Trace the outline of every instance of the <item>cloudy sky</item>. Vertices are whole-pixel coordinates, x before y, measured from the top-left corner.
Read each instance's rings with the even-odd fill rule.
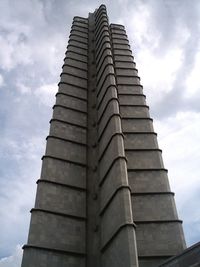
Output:
[[[20,267],[22,250],[20,246],[26,243],[30,217],[29,211],[34,205],[36,182],[40,175],[41,163],[40,159],[45,149],[45,138],[48,134],[49,124],[55,99],[55,95],[73,16],[77,15],[87,17],[88,12],[93,12],[102,2],[93,0],[84,1],[76,0],[0,0],[0,112],[0,259],[0,267]],[[179,216],[184,221],[183,225],[188,246],[200,240],[200,212],[199,208],[200,196],[200,91],[200,1],[180,0],[118,0],[104,2],[107,6],[110,22],[124,24],[126,28],[147,99],[154,122],[155,130],[158,134],[160,148],[163,149],[165,167],[169,169],[169,177],[172,190],[176,193],[176,200]]]

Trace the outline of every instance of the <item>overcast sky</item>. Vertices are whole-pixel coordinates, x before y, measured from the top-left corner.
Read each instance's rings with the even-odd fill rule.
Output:
[[[26,243],[30,218],[29,210],[34,206],[36,182],[40,175],[41,163],[40,159],[44,153],[45,147],[45,138],[48,134],[50,120],[56,92],[73,16],[77,15],[87,17],[88,12],[93,12],[102,2],[98,1],[62,0],[0,0],[0,112],[0,267],[20,267],[21,257],[21,246]],[[110,22],[124,24],[126,28],[147,99],[154,122],[154,130],[158,133],[159,145],[162,150],[165,166],[169,171],[169,177],[172,191],[176,193],[176,203],[180,219],[184,221],[183,225],[188,246],[200,240],[200,212],[199,208],[200,198],[200,65],[200,1],[182,0],[150,0],[146,1],[128,0],[104,1],[107,7]]]

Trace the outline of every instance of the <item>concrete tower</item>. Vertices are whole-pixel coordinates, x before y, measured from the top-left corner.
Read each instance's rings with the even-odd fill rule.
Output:
[[[166,169],[163,164],[161,151],[158,147],[156,134],[153,129],[152,119],[149,114],[149,108],[146,104],[145,98],[124,26],[115,24],[109,24],[105,6],[101,5],[94,13],[90,13],[88,18],[74,17],[70,34],[58,92],[56,96],[56,103],[53,108],[53,117],[50,122],[50,132],[47,138],[46,152],[43,158],[41,177],[37,182],[37,192],[35,206],[31,211],[31,220],[28,241],[24,248],[22,267],[154,267],[158,266],[167,259],[183,251],[185,244],[181,221],[178,218],[174,200],[174,195],[170,190]]]

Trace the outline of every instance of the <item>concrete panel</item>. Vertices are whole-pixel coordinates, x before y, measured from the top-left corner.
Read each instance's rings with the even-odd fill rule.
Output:
[[[66,53],[66,57],[69,57],[76,60],[83,61],[83,62],[87,63],[87,57],[85,55],[81,55],[71,51],[67,51]],[[79,36],[77,39],[80,39],[81,42],[81,38]]]
[[[120,113],[122,117],[131,118],[150,117],[149,116],[149,111],[148,107],[144,106],[120,106]]]
[[[123,119],[122,117],[122,126],[123,132],[128,132],[132,133],[137,132],[152,132],[154,131],[153,127],[153,123],[152,120],[148,119],[136,119],[132,118],[128,119]]]
[[[123,49],[114,49],[114,55],[132,55],[132,52],[129,50],[125,49],[121,50]]]
[[[38,249],[31,248],[27,248],[29,249],[26,249],[24,254],[22,263],[22,267],[45,267],[43,266],[53,267],[57,266],[62,267],[85,267],[85,259],[84,257],[76,256],[72,256],[72,255],[55,252],[56,251],[52,252]]]
[[[143,169],[150,168],[154,169],[159,168],[164,168],[163,164],[162,155],[160,151],[154,151],[148,150],[150,151],[127,151],[125,152],[128,162],[128,168]]]
[[[108,42],[102,42],[102,43],[99,48],[101,48],[97,50],[96,57],[96,62],[99,62],[101,58],[103,55],[102,51],[106,50],[107,51],[106,49],[109,48],[107,49],[111,49],[111,44]]]
[[[69,38],[80,42],[83,43],[88,44],[88,39],[85,38],[80,36],[81,35],[77,35],[76,33],[70,33]]]
[[[101,155],[103,151],[108,144],[112,137],[118,133],[122,134],[121,133],[121,132],[120,118],[116,116],[113,117],[112,117],[104,131],[100,139],[99,144],[99,148],[98,146],[99,152],[100,156]]]
[[[86,127],[87,123],[87,115],[83,113],[78,112],[74,110],[67,109],[67,110],[64,108],[59,106],[55,106],[54,109],[53,115],[53,119],[57,119],[72,123],[85,127]]]
[[[77,30],[79,32],[80,31],[86,33],[88,37],[88,27],[80,27],[83,25],[78,24],[80,25],[78,25],[74,23],[73,22],[71,29],[72,30]]]
[[[62,73],[61,76],[61,82],[67,82],[74,85],[75,86],[81,86],[79,87],[87,89],[87,80],[86,80],[82,78],[77,76],[73,76],[66,73]]]
[[[136,134],[132,133],[134,134],[125,134],[125,138],[124,141],[125,145],[125,149],[153,149],[158,148],[157,137],[156,135],[152,133],[153,134],[148,134],[142,133]]]
[[[107,50],[104,50],[98,62],[96,63],[98,63],[97,66],[97,70],[98,72],[104,62],[105,58],[108,57],[109,54],[111,57],[112,58],[111,48],[109,51],[109,49],[105,49]]]
[[[99,88],[103,87],[105,82],[106,76],[110,75],[114,75],[114,70],[113,66],[109,65],[107,65],[104,70],[99,76],[97,80],[98,87],[101,87]]]
[[[58,139],[53,138],[49,137],[51,138],[48,138],[46,149],[46,155],[48,155],[60,158],[66,160],[70,160],[78,163],[85,164],[86,164],[86,147],[78,144]]]
[[[113,165],[111,169],[101,185],[100,198],[100,210],[102,210],[108,202],[115,192],[116,190],[122,186],[126,186],[128,185],[128,181],[126,169],[126,161],[123,159],[118,159]]]
[[[72,37],[70,40],[69,38],[68,44],[76,46],[81,48],[88,49],[88,45],[83,43],[81,43],[75,40],[74,41]]]
[[[151,258],[143,259],[139,259],[139,266],[142,267],[159,267],[161,263],[164,263],[162,262],[166,261],[166,257],[162,257],[164,258],[160,257],[157,258],[155,257]]]
[[[115,79],[114,75],[109,75],[105,80],[103,88],[99,86],[97,86],[97,92],[98,100],[96,101],[101,102],[103,98],[105,93],[107,93],[105,92],[111,88],[111,86],[112,86],[116,88]]]
[[[113,114],[119,114],[119,108],[116,102],[116,104],[111,103],[112,105],[109,104],[107,109],[100,121],[99,123],[98,132],[98,138],[102,133],[102,132],[106,125],[109,120]]]
[[[77,17],[76,16],[74,21],[73,19],[72,25],[74,25],[79,26],[83,28],[83,27],[87,29],[88,29],[89,25],[88,24],[88,18],[86,22],[81,21],[77,21]],[[85,17],[84,19],[86,19]]]
[[[169,192],[170,188],[167,173],[165,170],[151,170],[145,171],[139,170],[141,171],[137,171],[131,170],[133,171],[128,171],[129,184],[131,188],[132,192]]]
[[[81,97],[79,98],[87,99],[87,91],[85,90],[83,90],[75,86],[68,84],[60,83],[59,86],[59,91],[57,92],[61,92],[66,93],[72,95],[76,97]]]
[[[115,62],[115,67],[118,68],[126,68],[124,69],[131,68],[135,68],[136,66],[135,62],[131,61],[133,62],[116,61]]]
[[[106,249],[103,253],[102,256],[102,266],[105,267],[112,267],[110,266],[119,267],[136,267],[138,266],[137,261],[137,253],[135,250],[135,238],[134,231],[132,227],[126,227],[121,229],[121,230],[118,234],[112,241],[112,242]]]
[[[78,29],[73,29],[73,27],[70,32],[71,34],[75,33],[74,34],[80,35],[79,36],[84,38],[87,39],[88,37],[88,33],[86,32],[76,30]]]
[[[37,245],[44,247],[69,251],[80,253],[85,253],[85,222],[74,219],[52,214],[39,211],[36,211],[32,213],[28,243],[28,244]]]
[[[87,68],[86,70],[82,69],[78,69],[75,65],[75,67],[71,65],[64,65],[63,68],[63,72],[70,73],[68,74],[76,75],[83,78],[87,79]]]
[[[121,35],[123,34],[115,33],[111,33],[111,38],[118,38],[122,39],[127,40],[127,35],[125,34]]]
[[[96,44],[96,53],[98,54],[102,52],[102,49],[101,48],[105,42],[111,43],[110,42],[110,38],[108,34],[106,35],[104,35],[103,40],[101,38],[101,40],[98,44],[97,46]]]
[[[178,219],[178,218],[174,203],[174,198],[172,194],[155,194],[153,195],[132,195],[131,197],[132,201],[133,217],[134,221],[163,220],[174,220]]]
[[[130,49],[130,45],[129,44],[125,44],[113,43],[113,48],[116,49]]]
[[[117,44],[115,43],[122,44],[129,44],[129,41],[126,39],[119,39],[118,37],[114,36],[111,37],[111,38],[113,42],[113,44]]]
[[[112,30],[113,29],[125,29],[125,27],[123,25],[119,24],[111,23],[110,26],[111,32]]]
[[[61,121],[51,121],[50,134],[51,135],[62,138],[86,144],[86,137],[87,139],[86,133],[86,129],[80,128],[80,127],[64,123]]]
[[[79,216],[85,218],[86,216],[86,192],[79,190],[60,185],[49,183],[43,182],[38,183],[35,207],[35,208],[39,209],[43,209],[75,216]]]
[[[182,227],[180,223],[175,222],[171,222],[169,223],[156,223],[142,224],[138,224],[136,230],[136,234],[138,250],[138,255],[141,256],[146,255],[151,256],[158,255],[156,256],[162,255],[160,256],[169,255],[174,255],[180,253],[185,247],[181,229]]]
[[[100,123],[100,121],[108,117],[109,112],[112,108],[112,106],[117,106],[118,104],[117,98],[113,98],[115,99],[111,99],[110,102],[109,100],[105,106],[105,107],[102,111],[101,109],[101,114],[99,111],[98,114],[98,123]]]
[[[109,64],[113,64],[113,61],[111,56],[105,56],[103,61],[101,65],[100,64],[96,66],[97,68],[97,77],[98,79],[101,74],[102,76],[102,73],[107,65]]]
[[[146,103],[145,96],[143,95],[121,95],[123,94],[119,95],[119,99],[120,105],[146,105]]]
[[[118,84],[127,85],[140,84],[140,79],[139,77],[135,77],[127,76],[128,77],[122,76],[118,76],[116,77],[117,83]]]
[[[83,100],[75,98],[76,97],[72,97],[68,95],[57,94],[56,100],[56,104],[59,105],[60,105],[71,108],[77,110],[85,112],[87,112],[87,102]]]
[[[114,34],[126,34],[126,31],[124,29],[116,28],[111,28],[111,33]]]
[[[78,47],[73,45],[69,43],[67,47],[68,51],[70,51],[83,55],[87,56],[88,54],[88,50],[81,47]]]
[[[143,90],[142,86],[138,85],[118,85],[117,87],[119,95],[120,94],[132,93],[137,94],[143,94]]]
[[[119,229],[122,225],[126,224],[130,224],[133,222],[132,219],[132,214],[130,210],[127,208],[129,207],[130,195],[128,189],[124,188],[117,192],[117,193],[108,206],[102,215],[101,222],[101,236],[102,246],[104,246],[113,236]],[[121,207],[121,209],[118,208]]]
[[[127,69],[125,68],[117,68],[115,69],[116,73],[116,75],[123,75],[128,76],[126,75],[131,76],[131,75],[134,76],[138,76],[138,70],[134,68],[133,69],[133,64],[132,67],[131,65],[132,69],[128,68]]]
[[[129,62],[133,62],[133,57],[131,56],[118,55],[114,55],[114,61],[122,61]]]
[[[109,88],[108,89],[103,96],[102,100],[100,102],[98,98],[97,100],[97,108],[99,113],[101,114],[109,100],[113,98],[117,98],[117,90],[116,90],[115,86],[113,86]]]
[[[73,18],[73,22],[81,23],[85,23],[83,24],[88,26],[88,18],[78,17],[80,16],[76,16]]]
[[[52,158],[44,158],[43,161],[41,173],[41,179],[44,179],[49,180],[55,182],[62,183],[68,185],[75,186],[83,188],[86,188],[86,168],[72,163],[66,162]]]
[[[64,60],[64,64],[69,64],[71,66],[77,67],[83,69],[83,70],[87,69],[87,62],[83,62],[78,60],[78,59],[71,58],[69,55],[69,57],[67,56]]]
[[[99,172],[100,180],[103,178],[110,167],[112,163],[115,159],[119,157],[123,157],[124,156],[124,152],[123,141],[121,136],[115,136],[110,143],[102,157],[99,163]]]

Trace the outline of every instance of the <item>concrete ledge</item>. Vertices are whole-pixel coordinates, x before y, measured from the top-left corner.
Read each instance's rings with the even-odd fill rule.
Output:
[[[86,40],[88,40],[88,34],[82,31],[72,29],[70,32],[70,34],[74,34],[74,33],[78,36]]]
[[[99,95],[97,97],[97,109],[100,110],[101,106],[103,106],[108,96],[108,94],[111,94],[113,96],[117,96],[117,89],[115,85],[111,85],[106,88],[108,89],[103,92],[104,93],[100,92],[99,91]]]
[[[113,133],[111,137],[105,146],[103,150],[99,155],[99,159],[98,159],[100,162],[102,158],[106,152],[109,146],[115,137],[119,136],[123,138],[124,138],[124,135],[121,133]]]
[[[105,131],[109,123],[113,117],[117,117],[121,119],[121,117],[119,113],[115,113],[111,115],[105,125],[102,129],[100,133],[99,131],[98,139],[100,141],[101,137],[102,139],[103,134]]]
[[[114,198],[120,190],[127,189],[131,192],[131,190],[129,186],[127,185],[119,185],[121,186],[117,187],[113,193],[105,204],[102,208],[99,213],[100,216],[102,216],[105,211],[108,207]]]
[[[111,49],[111,44],[110,40],[108,36],[105,36],[105,37],[99,45],[99,47],[96,47],[96,58],[98,58],[100,53],[101,53],[101,52],[103,48],[103,45],[104,47],[107,43],[108,44],[110,49]]]
[[[53,135],[48,135],[46,138],[47,141],[50,137],[51,138],[61,140],[61,141],[73,143],[81,146],[87,147],[87,144],[85,143],[80,142],[73,140],[57,136]]]
[[[70,33],[69,37],[69,41],[70,39],[79,41],[84,44],[88,45],[88,40],[85,38],[84,38],[77,34],[73,32],[74,33]]]
[[[136,228],[136,225],[133,223],[126,223],[124,224],[119,226],[119,228],[117,230],[108,241],[102,248],[101,246],[101,252],[104,252],[114,239],[119,233],[123,228],[127,227]]]
[[[68,63],[64,63],[62,66],[62,68],[67,67],[74,68],[76,71],[76,69],[79,70],[84,73],[87,74],[87,68],[85,67],[86,68],[82,68],[79,66],[73,65]],[[75,61],[77,60],[71,59],[74,61]]]
[[[105,27],[105,31],[106,29],[109,33],[108,22],[106,18],[103,18],[101,24],[98,25],[98,27],[96,27],[94,32],[95,34],[94,35],[97,40],[99,38],[99,34],[101,34],[101,33]]]
[[[44,155],[42,158],[42,160],[46,158],[50,158],[58,160],[69,163],[85,167],[87,167],[87,164],[86,164],[79,162],[74,161],[65,159],[60,157],[56,157],[51,155]]]
[[[74,25],[84,29],[88,29],[88,24],[86,23],[82,23],[75,20],[73,21],[72,22],[72,27]]]
[[[118,37],[112,37],[112,40],[113,44],[125,44],[129,45],[129,43],[128,39],[126,39]]]
[[[87,56],[83,55],[84,54],[77,53],[73,51],[67,51],[65,55],[66,55],[65,59],[68,58],[74,59],[80,62],[84,62],[83,63],[87,64],[87,58],[88,60]]]
[[[55,96],[57,97],[59,95],[63,95],[69,97],[70,97],[81,100],[85,102],[87,102],[87,99],[81,97],[66,93],[62,92],[58,92],[58,94],[57,92]]]
[[[26,249],[35,249],[48,251],[64,254],[68,254],[77,256],[81,257],[85,257],[86,255],[86,253],[81,253],[73,251],[65,250],[51,248],[39,246],[30,244],[26,244],[28,245],[24,245],[22,248],[25,250]]]
[[[85,33],[88,35],[88,28],[87,27],[83,27],[76,25],[72,23],[71,31],[72,30],[76,30],[80,32]]]
[[[52,214],[58,216],[69,218],[81,221],[86,221],[86,217],[84,217],[73,215],[63,213],[50,210],[48,210],[37,208],[33,208],[29,211],[32,213],[33,212],[40,212]]]
[[[76,126],[83,129],[88,129],[86,128],[88,127],[77,124],[71,122],[58,119],[54,118],[50,120],[50,123],[54,121],[57,121],[62,123],[67,124],[74,126]]]
[[[76,186],[68,184],[60,183],[62,182],[57,182],[50,180],[39,178],[41,179],[38,179],[36,183],[38,184],[41,183],[47,183],[54,184],[60,186],[69,188],[80,191],[86,192],[88,190],[85,188]]]
[[[85,114],[87,114],[87,112],[85,111],[79,110],[71,107],[63,106],[65,105],[55,104],[53,107],[54,110],[56,107],[60,107],[66,109],[73,110],[73,111]]]

